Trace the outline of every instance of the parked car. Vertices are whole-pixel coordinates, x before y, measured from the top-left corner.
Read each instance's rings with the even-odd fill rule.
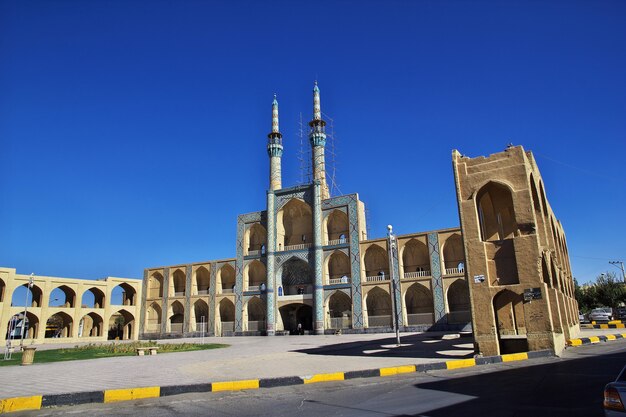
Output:
[[[592,310],[589,314],[589,320],[594,321],[609,321],[613,319],[612,310],[611,308],[605,308],[607,307],[603,308],[596,308]]]
[[[618,307],[616,313],[616,318],[622,320],[622,319],[626,319],[626,307]]]
[[[605,417],[626,417],[626,410],[624,406],[624,401],[626,398],[626,367],[624,367],[614,382],[611,382],[605,386],[603,408],[604,406]]]

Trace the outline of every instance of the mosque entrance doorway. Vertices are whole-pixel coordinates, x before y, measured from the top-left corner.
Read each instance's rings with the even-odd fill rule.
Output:
[[[299,303],[292,303],[279,308],[285,331],[289,331],[290,334],[298,334],[299,332],[298,324],[301,324],[301,333],[313,331],[313,310],[311,306]]]

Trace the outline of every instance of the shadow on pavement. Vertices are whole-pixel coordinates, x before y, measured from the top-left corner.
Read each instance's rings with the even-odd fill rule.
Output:
[[[474,398],[413,416],[444,417],[469,416],[492,417],[528,416],[537,417],[545,416],[554,417],[584,417],[603,416],[602,402],[604,385],[614,379],[626,363],[626,351],[616,354],[604,355],[519,368],[508,370],[414,385],[420,389],[447,392],[451,398],[456,395],[469,396]]]
[[[374,340],[332,344],[316,348],[292,350],[294,352],[316,355],[347,356],[390,357],[423,358],[449,360],[473,357],[473,337],[462,337],[451,339],[444,339],[442,335],[428,334],[401,335],[401,346],[397,348],[395,337],[387,337]]]

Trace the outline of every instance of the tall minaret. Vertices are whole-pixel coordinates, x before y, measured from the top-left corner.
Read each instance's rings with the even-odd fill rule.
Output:
[[[283,151],[282,140],[282,135],[279,131],[278,102],[276,98],[276,94],[274,94],[274,99],[272,103],[272,131],[268,135],[267,151],[270,158],[270,190],[278,190],[282,188],[281,173],[281,159]]]
[[[326,122],[322,120],[321,114],[320,97],[320,91],[316,80],[313,91],[313,104],[314,110],[313,119],[309,123],[311,129],[309,137],[312,148],[313,177],[314,181],[319,181],[321,188],[321,199],[328,199],[330,195],[326,181],[324,148],[326,141],[325,128]]]

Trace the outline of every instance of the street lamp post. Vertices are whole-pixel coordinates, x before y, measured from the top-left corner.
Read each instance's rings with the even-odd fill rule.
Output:
[[[621,261],[609,261],[609,264],[611,264],[621,269],[622,275],[622,279],[626,284],[626,276],[624,267],[624,263]],[[620,265],[619,267],[616,265]]]
[[[26,293],[24,315],[22,322],[21,331],[20,346],[23,350],[25,332],[24,332],[26,324],[27,317],[28,297],[29,291],[27,290],[31,290],[34,284],[34,273],[31,273],[30,275]]]
[[[396,302],[396,297],[397,285],[395,273],[395,260],[397,256],[397,241],[395,236],[393,233],[391,225],[388,225],[388,243],[390,263],[390,276],[392,292],[392,302],[394,313],[394,320],[393,320],[395,329],[397,346],[401,345],[399,330],[399,325],[398,306]]]

